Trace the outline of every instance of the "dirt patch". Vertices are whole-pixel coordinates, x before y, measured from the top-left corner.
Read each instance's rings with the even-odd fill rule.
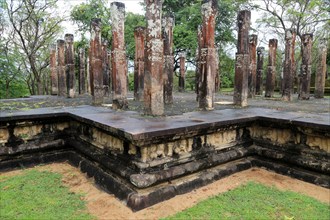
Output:
[[[261,169],[255,168],[240,172],[183,195],[179,195],[171,199],[134,213],[121,202],[111,195],[94,186],[93,179],[88,178],[76,168],[66,163],[56,163],[48,165],[35,167],[38,170],[45,170],[63,174],[63,184],[69,187],[71,191],[78,193],[82,193],[86,195],[84,198],[87,202],[88,211],[99,219],[156,219],[174,214],[190,207],[207,198],[233,189],[249,181],[255,181],[270,186],[274,186],[281,190],[289,190],[301,193],[312,197],[320,201],[330,204],[330,190],[325,188],[271,172]],[[21,171],[15,171],[0,173],[0,176],[10,176],[19,175]]]

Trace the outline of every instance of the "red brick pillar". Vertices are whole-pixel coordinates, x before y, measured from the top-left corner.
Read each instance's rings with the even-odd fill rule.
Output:
[[[256,60],[256,48],[257,44],[258,36],[253,34],[254,35],[250,35],[249,44],[250,63],[249,69],[248,82],[249,92],[249,96],[250,98],[254,98],[256,93],[255,89],[256,87],[256,73],[257,69]]]
[[[250,27],[251,11],[244,10],[239,12],[237,19],[238,25],[238,40],[236,57],[235,72],[234,95],[233,100],[235,105],[238,105],[243,107],[248,105],[247,99],[248,95],[248,76],[250,59],[249,54],[249,31]]]
[[[65,41],[63,40],[57,40],[57,64],[58,82],[58,96],[66,97],[67,91],[66,81],[66,77],[65,54]]]
[[[51,95],[57,95],[58,93],[58,76],[57,72],[56,55],[56,45],[54,44],[53,43],[50,47],[50,66],[51,84]]]
[[[324,96],[325,83],[326,75],[326,71],[327,63],[326,65],[327,51],[327,40],[325,39],[321,39],[319,45],[318,61],[316,62],[318,63],[315,81],[315,86],[314,97],[317,98],[323,98]]]
[[[179,92],[184,92],[185,88],[185,61],[186,55],[183,51],[182,54],[181,52],[179,56],[180,66],[179,80],[178,84],[179,82],[178,89],[179,87]]]
[[[215,75],[217,71],[217,58],[215,44],[215,23],[217,12],[217,1],[213,0],[204,0],[202,6],[202,39],[200,53],[200,63],[199,86],[199,108],[206,110],[210,110],[214,109],[214,104],[215,82]]]
[[[103,102],[104,91],[103,88],[103,75],[102,62],[101,29],[101,19],[95,18],[91,20],[91,31],[90,52],[90,61],[89,59],[90,65],[90,75],[91,93],[93,97],[93,104],[98,105],[102,104]]]
[[[110,92],[109,91],[109,67],[108,46],[108,42],[107,40],[103,40],[102,43],[102,62],[103,78],[103,82],[104,96],[109,96]]]
[[[134,99],[139,101],[143,101],[144,77],[144,66],[145,54],[144,56],[145,50],[145,31],[146,31],[145,27],[136,27],[134,31],[135,45],[135,49],[134,70]]]
[[[202,27],[200,24],[198,27],[197,38],[198,46],[196,52],[196,64],[195,81],[195,85],[196,101],[199,101],[200,97],[200,94],[199,89],[201,86],[200,73],[201,75],[201,51],[202,45],[204,41],[203,40],[202,31]]]
[[[302,61],[301,70],[299,78],[300,78],[300,83],[298,99],[303,100],[308,100],[310,97],[310,91],[311,71],[312,65],[311,67],[312,61],[312,47],[313,35],[311,34],[304,34],[302,37]]]
[[[164,51],[164,71],[163,75],[164,87],[164,103],[167,104],[172,104],[173,102],[173,68],[174,64],[173,47],[173,37],[174,21],[174,17],[172,16],[167,16],[163,18],[163,29]]]
[[[112,49],[111,47],[112,55],[112,59],[111,64],[112,68],[113,104],[112,109],[125,109],[128,107],[127,96],[127,91],[128,87],[127,82],[127,65],[125,48],[124,33],[125,9],[125,4],[118,2],[112,2],[110,5],[111,10],[112,32]]]
[[[147,23],[146,40],[145,56],[146,56],[145,66],[144,87],[144,110],[145,114],[154,115],[163,115],[164,111],[163,90],[163,47],[161,18],[162,10],[162,0],[145,0],[146,8],[146,19]]]
[[[257,68],[256,85],[256,95],[262,95],[263,88],[262,90],[263,84],[263,77],[262,79],[263,71],[263,65],[264,57],[263,53],[264,51],[264,47],[258,47],[257,50]]]
[[[266,80],[265,93],[265,97],[273,97],[274,95],[275,84],[276,68],[276,58],[277,46],[278,42],[277,39],[270,39],[269,42],[269,54],[268,63]]]
[[[286,29],[285,32],[285,57],[283,75],[283,83],[282,100],[287,101],[292,101],[294,90],[293,86],[294,74],[295,66],[294,55],[294,51],[296,34],[295,30],[291,29]]]
[[[66,68],[67,88],[67,97],[70,98],[74,98],[75,94],[75,69],[74,58],[75,60],[74,52],[74,48],[73,44],[74,40],[74,36],[71,34],[65,34],[65,62]]]

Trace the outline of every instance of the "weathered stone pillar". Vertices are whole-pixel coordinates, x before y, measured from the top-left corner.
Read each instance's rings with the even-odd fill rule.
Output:
[[[163,45],[161,25],[162,4],[162,0],[145,0],[146,8],[147,31],[146,32],[146,43],[145,54],[146,58],[145,65],[144,88],[144,110],[145,114],[158,115],[163,115],[164,111],[163,90]]]
[[[327,40],[325,39],[321,39],[319,43],[318,65],[317,68],[315,82],[315,86],[314,97],[317,98],[323,98],[324,96],[325,83],[326,75],[326,70],[327,66],[326,62],[327,54]]]
[[[197,38],[198,46],[196,52],[196,63],[195,80],[195,85],[196,101],[199,101],[200,95],[199,89],[201,86],[200,73],[201,75],[201,51],[202,45],[204,41],[203,40],[202,31],[202,27],[200,24],[198,27],[197,34]]]
[[[249,98],[254,98],[256,93],[255,94],[256,82],[256,48],[257,44],[258,36],[253,34],[254,35],[250,35],[249,42],[249,46],[250,62],[248,79],[248,83],[249,95],[248,93]]]
[[[67,89],[67,97],[70,98],[74,98],[75,94],[75,69],[74,58],[75,60],[74,53],[74,48],[73,44],[74,40],[74,36],[71,34],[65,34],[65,61],[66,69]]]
[[[217,68],[217,58],[215,44],[215,23],[217,12],[217,1],[213,0],[204,0],[202,6],[202,38],[203,42],[201,42],[200,57],[199,93],[199,108],[206,110],[212,110],[214,107],[215,79],[215,76]]]
[[[107,40],[103,40],[102,43],[102,60],[103,78],[103,82],[104,96],[109,96],[109,65],[108,52],[107,47],[108,49],[108,42]]]
[[[64,97],[66,97],[67,92],[67,88],[66,84],[67,80],[66,81],[66,77],[65,54],[65,41],[63,40],[57,40],[57,63],[58,81],[58,95]]]
[[[183,52],[179,54],[180,69],[179,72],[180,70],[179,77],[179,87],[178,85],[179,92],[184,92],[185,88],[185,62],[186,54]]]
[[[285,32],[285,57],[283,75],[283,83],[282,100],[287,101],[292,101],[294,91],[293,84],[295,66],[294,62],[294,49],[295,43],[296,33],[294,29],[286,29]]]
[[[56,55],[56,46],[55,44],[51,44],[50,47],[50,66],[51,84],[51,95],[57,95],[58,93],[58,76],[57,72]]]
[[[276,67],[276,58],[277,46],[278,42],[277,39],[270,39],[269,42],[269,54],[267,71],[266,80],[265,93],[265,97],[273,97],[274,93],[275,85]]]
[[[128,90],[127,81],[127,65],[125,48],[124,35],[125,8],[125,4],[118,2],[112,2],[110,5],[111,10],[112,32],[112,46],[111,50],[112,54],[111,58],[112,58],[111,64],[112,68],[113,104],[112,109],[125,109],[128,107],[127,96],[127,88]]]
[[[233,100],[235,105],[238,105],[243,107],[248,105],[247,99],[248,95],[248,76],[250,59],[249,54],[249,32],[250,26],[251,12],[246,10],[238,12],[237,23],[238,21],[238,40],[236,57],[235,72],[234,95]]]
[[[262,87],[263,81],[262,77],[263,73],[263,65],[264,57],[263,53],[264,51],[264,47],[258,47],[257,50],[257,67],[256,84],[256,95],[262,95]]]
[[[135,45],[135,49],[134,70],[134,99],[139,101],[143,101],[143,97],[144,79],[144,66],[145,54],[144,56],[145,48],[145,27],[136,27],[134,31]]]
[[[302,61],[300,77],[300,83],[298,99],[303,100],[308,100],[310,97],[310,88],[311,74],[312,52],[312,48],[313,34],[304,34],[302,37]]]
[[[79,48],[79,82],[79,94],[84,94],[86,91],[86,87],[85,83],[86,79],[85,59],[85,48]]]
[[[102,62],[101,29],[101,19],[95,18],[91,20],[91,31],[90,52],[90,75],[91,93],[93,97],[93,104],[98,105],[103,103],[104,92],[103,87],[103,75]]]
[[[172,104],[173,102],[173,68],[174,64],[173,47],[173,37],[174,21],[174,17],[172,16],[167,16],[163,18],[163,30],[164,52],[164,71],[163,75],[164,87],[163,95],[164,93],[164,103],[167,104]]]
[[[220,67],[219,53],[219,49],[217,46],[216,50],[216,54],[215,52],[216,57],[215,58],[216,64],[215,79],[215,93],[216,93],[220,90],[220,86],[221,82],[219,73]]]

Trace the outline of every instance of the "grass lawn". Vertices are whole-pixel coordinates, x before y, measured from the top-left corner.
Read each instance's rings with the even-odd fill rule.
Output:
[[[4,176],[0,177],[0,219],[93,219],[93,217],[87,213],[85,202],[80,198],[84,195],[75,194],[69,191],[67,187],[63,186],[61,182],[62,175],[60,174],[44,171],[28,170],[19,175],[8,177]]]
[[[233,190],[208,199],[197,204],[197,205],[166,219],[287,219],[310,219],[326,220],[330,219],[330,207],[326,204],[304,195],[288,191],[279,191],[278,189],[251,182],[250,181],[247,185],[241,186]]]

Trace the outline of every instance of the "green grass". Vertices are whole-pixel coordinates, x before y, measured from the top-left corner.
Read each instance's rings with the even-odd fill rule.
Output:
[[[47,219],[94,219],[91,215],[87,213],[85,201],[81,200],[82,195],[71,193],[68,188],[62,185],[61,180],[62,176],[60,174],[44,171],[28,170],[30,171],[24,171],[22,174],[10,177],[6,177],[4,176],[0,177],[0,219]]]
[[[287,219],[310,219],[326,220],[330,219],[330,207],[326,204],[318,201],[310,197],[297,193],[289,191],[281,191],[275,188],[262,185],[257,183],[249,182],[248,184],[239,187],[233,190],[208,199],[199,203],[195,206],[166,219]]]

